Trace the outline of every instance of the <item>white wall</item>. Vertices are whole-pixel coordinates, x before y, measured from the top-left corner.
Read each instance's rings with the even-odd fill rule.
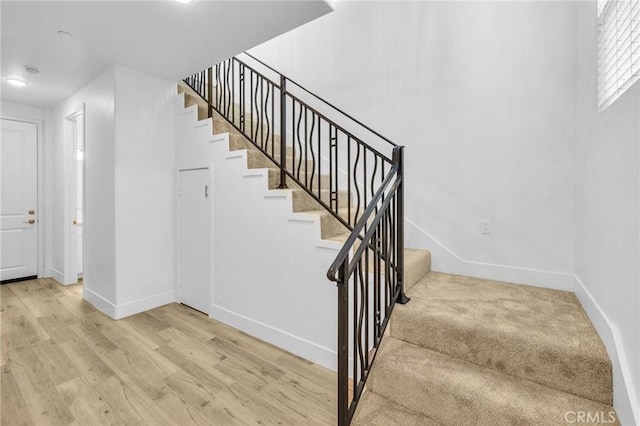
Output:
[[[175,269],[175,220],[174,209],[176,193],[174,179],[174,101],[176,90],[175,83],[116,65],[115,112],[115,207],[117,283],[117,303],[120,317],[174,301]]]
[[[0,106],[0,113],[2,117],[11,118],[25,119],[39,121],[45,121],[45,110],[46,109],[2,100]]]
[[[176,84],[115,65],[54,109],[49,120],[54,128],[52,147],[47,157],[52,169],[50,180],[52,205],[51,218],[52,240],[52,268],[63,276],[70,266],[69,236],[63,231],[73,221],[65,209],[70,200],[75,162],[75,149],[65,146],[64,118],[85,106],[85,180],[84,245],[84,297],[109,316],[120,318],[174,301],[175,268],[174,263],[174,194],[173,94]]]
[[[67,145],[64,132],[65,117],[83,108],[85,112],[85,188],[86,192],[84,230],[84,283],[85,297],[99,297],[100,302],[90,299],[94,303],[116,303],[115,235],[114,182],[114,164],[115,158],[114,135],[115,118],[114,111],[115,81],[115,67],[110,67],[95,79],[60,105],[56,106],[48,120],[53,130],[53,138],[48,156],[51,172],[50,180],[52,207],[50,224],[52,229],[52,268],[63,275],[69,266],[70,254],[65,242],[65,228],[69,231],[72,218],[66,214],[65,206],[68,206],[75,167],[75,148]]]
[[[253,49],[252,53],[406,148],[406,208],[408,245],[432,250],[434,269],[564,289],[572,289],[574,196],[573,145],[575,51],[574,6],[571,2],[346,2],[337,2],[335,12]],[[492,235],[480,235],[480,219],[492,220]]]
[[[637,83],[611,106],[601,113],[597,108],[597,34],[595,2],[580,4],[577,13],[577,49],[579,53],[577,70],[576,175],[576,273],[584,286],[576,291],[585,307],[602,311],[609,324],[594,323],[605,340],[615,340],[607,345],[618,343],[618,354],[610,352],[616,365],[626,373],[626,384],[619,374],[614,375],[614,395],[622,396],[629,391],[638,411],[640,382],[640,150],[640,84]],[[640,412],[636,412],[635,423],[631,416],[630,404],[617,397],[616,408],[624,424],[640,424]]]
[[[176,169],[212,168],[213,174],[212,198],[213,224],[213,272],[211,317],[329,368],[336,369],[337,293],[335,285],[326,279],[326,272],[342,246],[338,243],[321,241],[319,220],[308,215],[292,213],[291,190],[269,191],[267,169],[247,169],[247,161],[243,151],[229,152],[226,135],[212,136],[210,121],[197,123],[195,107],[184,111],[182,97],[177,104],[176,147]]]

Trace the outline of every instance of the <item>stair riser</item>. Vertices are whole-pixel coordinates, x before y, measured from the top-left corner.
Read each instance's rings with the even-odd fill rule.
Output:
[[[505,375],[436,352],[432,352],[404,343],[398,345],[391,341],[392,350],[383,348],[367,383],[370,390],[396,403],[446,425],[468,424],[505,426],[518,425],[546,425],[565,424],[565,414],[569,411],[604,412],[607,417],[613,407]],[[408,346],[413,346],[412,350],[405,350]]]
[[[331,214],[327,213],[321,215],[321,238],[326,239],[334,236],[343,234],[349,230]]]
[[[264,139],[264,149],[269,152],[273,151],[276,158],[280,157],[280,134],[271,134],[265,125],[261,133],[258,123],[253,123],[253,128],[248,120],[245,126],[245,131],[255,137],[256,141],[259,145],[263,145]],[[214,109],[213,114],[213,134],[228,133],[244,138],[241,132]],[[197,95],[184,91],[184,88],[179,87],[179,93],[185,93],[185,108],[196,104],[198,107],[198,120],[203,120],[208,118],[208,107],[205,101]],[[290,144],[287,148],[287,156],[293,155],[294,149]],[[229,149],[249,149],[249,147],[241,148],[232,147]],[[310,152],[308,152],[307,156],[311,156]],[[298,148],[298,157],[300,152]]]
[[[409,290],[427,274],[431,271],[431,256],[430,252],[423,250],[408,249],[405,250],[404,285],[405,291]]]
[[[417,413],[407,410],[403,407],[393,403],[387,399],[383,398],[372,392],[368,391],[363,394],[351,424],[353,426],[387,426],[392,425],[415,426],[441,426],[441,425]]]
[[[203,120],[208,118],[208,111],[206,103],[200,97],[187,92],[185,92],[185,107],[189,107],[193,105],[197,105],[198,106],[197,110],[198,114],[198,120]]]

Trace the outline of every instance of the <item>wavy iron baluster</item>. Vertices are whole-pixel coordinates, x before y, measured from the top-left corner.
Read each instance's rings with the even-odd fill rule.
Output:
[[[374,164],[371,178],[370,183],[370,192],[372,199],[373,199],[375,192],[375,177],[377,172],[378,164],[378,157],[375,153],[374,156]],[[376,206],[376,213],[378,212],[378,208]]]
[[[315,175],[316,161],[314,151],[312,148],[310,151],[312,159],[311,176],[309,180],[310,186],[309,184],[309,189],[312,193],[313,191],[313,180]],[[311,128],[309,136],[310,145],[312,145],[313,135],[315,129],[316,113],[312,111],[312,116]]]
[[[297,122],[297,141],[300,152],[298,161],[297,168],[296,176],[300,179],[300,171],[302,163],[302,144],[300,136],[300,129],[302,121],[303,107],[303,105],[300,105],[300,109]],[[294,158],[294,165],[295,163],[295,156]]]
[[[260,103],[258,101],[259,77],[256,73],[255,85],[254,87],[252,79],[252,91],[251,95],[252,99],[251,107],[251,138],[258,146],[258,121],[259,108]],[[254,113],[254,107],[255,109],[255,116]]]
[[[264,110],[265,112],[264,105],[264,78],[260,78],[260,101],[261,99],[260,107],[260,111],[258,114],[258,119],[260,131],[260,143],[264,151],[266,151],[265,141],[264,136]]]
[[[221,106],[222,90],[220,76],[220,64],[216,64],[216,83],[217,81],[216,88],[216,108],[219,112]]]
[[[360,212],[361,202],[361,196],[359,186],[357,180],[357,169],[359,164],[360,158],[360,153],[361,149],[360,144],[357,140],[356,142],[357,150],[356,154],[356,158],[354,163],[353,174],[353,180],[356,192],[356,199],[357,199],[354,219],[354,223],[356,222]]]
[[[304,185],[308,188],[308,152],[309,148],[308,145],[309,140],[308,129],[308,109],[305,105],[304,114],[304,166],[305,176]]]
[[[265,152],[268,152],[268,146],[270,139],[270,133],[271,129],[268,111],[269,98],[270,94],[270,89],[269,91],[270,84],[268,84],[267,87],[266,96],[264,106],[264,119],[266,127],[266,139],[264,143],[264,146]],[[272,158],[273,156],[273,148],[272,150]]]
[[[228,119],[230,117],[229,110],[231,106],[232,102],[231,95],[231,84],[229,80],[230,80],[231,60],[227,60],[226,63],[226,85],[225,89],[226,95],[225,112],[224,116]]]
[[[357,270],[359,276],[360,298],[360,305],[358,309],[358,321],[355,333],[356,334],[358,343],[357,348],[358,356],[360,363],[360,373],[362,377],[366,371],[365,356],[365,351],[368,349],[363,349],[362,339],[367,332],[363,333],[363,322],[365,311],[366,295],[365,288],[367,284],[364,278],[363,269],[363,260],[361,257]],[[354,381],[354,388],[358,383]]]
[[[240,63],[239,70],[239,116],[240,123],[239,127],[242,133],[245,133],[245,125],[246,119],[245,102],[246,104],[245,95],[246,90],[245,85],[245,80],[246,68],[244,64]]]

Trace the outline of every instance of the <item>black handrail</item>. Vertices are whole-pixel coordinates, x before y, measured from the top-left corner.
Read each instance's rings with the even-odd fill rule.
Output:
[[[294,84],[301,89],[310,95],[314,97],[328,106],[339,112],[347,118],[351,120],[378,137],[383,140],[387,142],[394,147],[398,146],[398,145],[363,123],[322,98],[321,98],[298,83],[288,78],[287,77],[287,81]],[[280,73],[262,61],[245,51],[243,53],[258,62],[272,71],[280,75]]]
[[[335,259],[327,271],[327,278],[331,281],[338,282],[338,273],[343,262],[349,257],[351,249],[359,239],[358,237],[363,230],[367,227],[367,219],[372,215],[378,211],[378,204],[382,199],[386,189],[393,180],[397,172],[397,166],[394,166],[390,171],[385,180],[378,190],[364,214],[355,226],[352,232],[345,242]]]
[[[349,230],[350,234],[327,273],[328,279],[337,283],[338,293],[338,425],[348,425],[353,416],[395,303],[405,303],[409,300],[404,294],[404,147],[397,145],[362,123],[246,52],[247,56],[276,74],[279,82],[268,78],[235,56],[183,80],[207,102],[209,118],[216,111],[249,140],[278,167],[280,175],[279,188],[287,188],[287,179],[294,182]],[[389,157],[356,136],[356,132],[345,128],[288,90],[288,84],[293,84],[349,120],[349,125],[364,129],[392,147],[393,153]],[[354,385],[349,395],[349,351],[352,355],[351,375]],[[353,317],[351,331],[349,325],[349,314]],[[349,305],[350,293],[354,303]]]
[[[291,180],[315,199],[321,207],[326,209],[346,228],[345,232],[352,230],[355,223],[368,204],[392,163],[390,156],[384,154],[356,136],[354,131],[346,129],[288,90],[287,85],[294,82],[279,73],[279,84],[259,73],[255,68],[234,57],[190,77],[185,80],[208,104],[225,118],[269,157],[280,170],[279,188],[288,188],[287,179]],[[350,127],[371,129],[353,119]],[[275,129],[279,120],[280,134],[276,134]],[[328,182],[323,184],[323,175],[328,176]],[[378,136],[385,144],[389,139]],[[327,105],[331,104],[313,95]]]

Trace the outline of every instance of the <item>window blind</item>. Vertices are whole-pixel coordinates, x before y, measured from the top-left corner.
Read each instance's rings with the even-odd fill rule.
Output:
[[[632,84],[640,78],[640,0],[598,0],[598,104],[601,111],[605,109],[627,90]]]

